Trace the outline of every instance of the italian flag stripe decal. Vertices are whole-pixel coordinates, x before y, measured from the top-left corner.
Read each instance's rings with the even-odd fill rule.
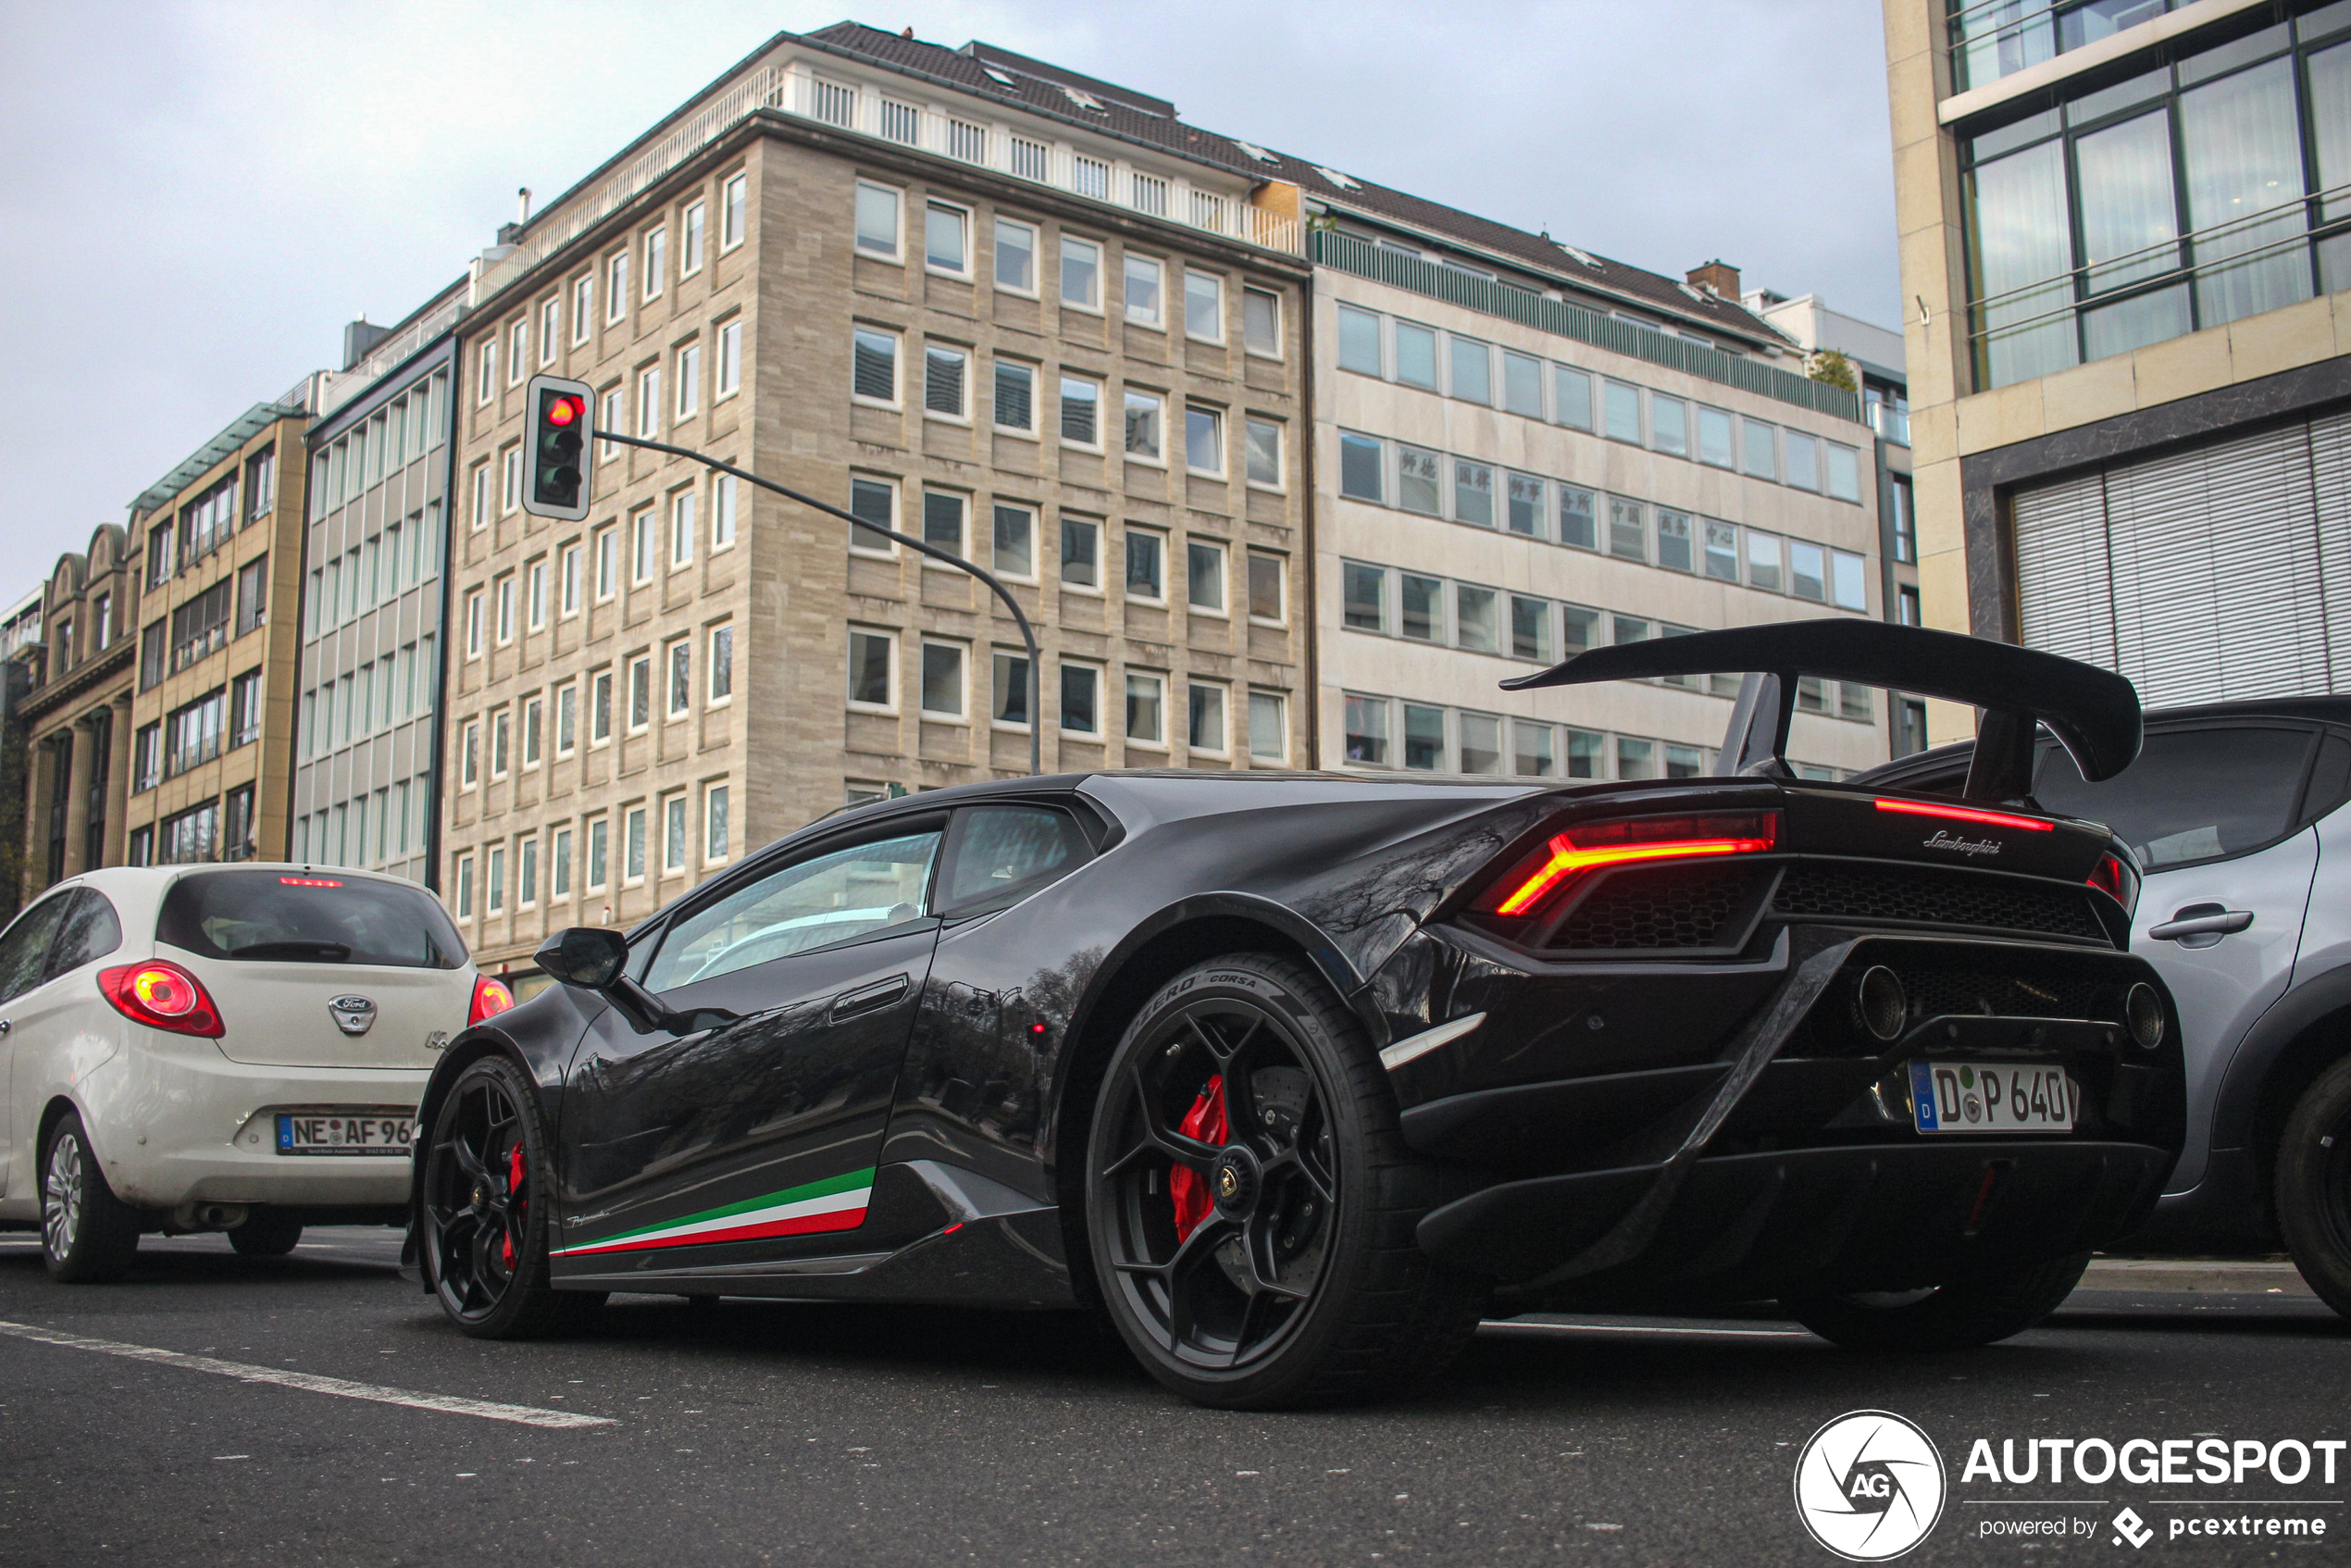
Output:
[[[703,1245],[852,1229],[863,1223],[876,1170],[870,1167],[780,1191],[552,1251],[553,1256],[577,1256],[688,1245]]]

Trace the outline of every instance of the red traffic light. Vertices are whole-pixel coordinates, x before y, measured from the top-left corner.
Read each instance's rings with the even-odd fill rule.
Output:
[[[548,423],[559,427],[567,427],[578,421],[584,414],[584,400],[569,396],[559,396],[550,400],[544,410],[544,417]]]

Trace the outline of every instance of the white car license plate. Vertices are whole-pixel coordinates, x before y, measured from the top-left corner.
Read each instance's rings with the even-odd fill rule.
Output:
[[[1910,1067],[1914,1125],[1921,1133],[1961,1133],[2073,1130],[2080,1089],[2060,1066],[2028,1064],[1913,1062]]]
[[[404,1156],[409,1153],[413,1132],[413,1116],[403,1114],[280,1114],[277,1118],[277,1154],[281,1155],[349,1155]]]

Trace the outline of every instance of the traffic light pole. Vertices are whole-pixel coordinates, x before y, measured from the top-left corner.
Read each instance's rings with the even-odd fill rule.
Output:
[[[599,429],[591,431],[589,440],[647,449],[692,460],[718,472],[728,474],[766,491],[906,545],[979,579],[1003,603],[1016,623],[1026,649],[1028,668],[1027,699],[1030,736],[1030,775],[1041,776],[1041,664],[1038,641],[1031,624],[1007,587],[988,571],[941,547],[855,516],[852,513],[772,481],[739,467],[684,447]]]

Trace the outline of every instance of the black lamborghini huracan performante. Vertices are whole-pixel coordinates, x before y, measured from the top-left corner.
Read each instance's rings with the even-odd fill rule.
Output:
[[[495,1338],[574,1326],[612,1291],[1093,1309],[1167,1387],[1205,1404],[1268,1408],[1388,1393],[1439,1370],[1483,1317],[1573,1303],[1666,1309],[1768,1300],[1834,1341],[1880,1349],[1980,1345],[2031,1326],[2067,1296],[2094,1249],[2142,1219],[2182,1145],[2183,1113],[2179,1026],[2160,980],[2125,947],[2138,870],[2107,828],[2043,815],[2026,794],[2035,735],[2045,726],[2095,779],[2121,770],[2140,743],[2136,694],[2120,678],[2014,647],[1872,623],[1822,622],[1685,636],[1586,653],[1520,685],[1748,671],[1717,777],[1560,785],[1298,774],[1105,773],[972,784],[863,806],[810,824],[627,932],[565,930],[538,957],[561,984],[454,1040],[420,1106],[410,1261],[464,1331]],[[1984,710],[1966,794],[1920,797],[1795,778],[1783,759],[1800,674],[1949,697]]]

